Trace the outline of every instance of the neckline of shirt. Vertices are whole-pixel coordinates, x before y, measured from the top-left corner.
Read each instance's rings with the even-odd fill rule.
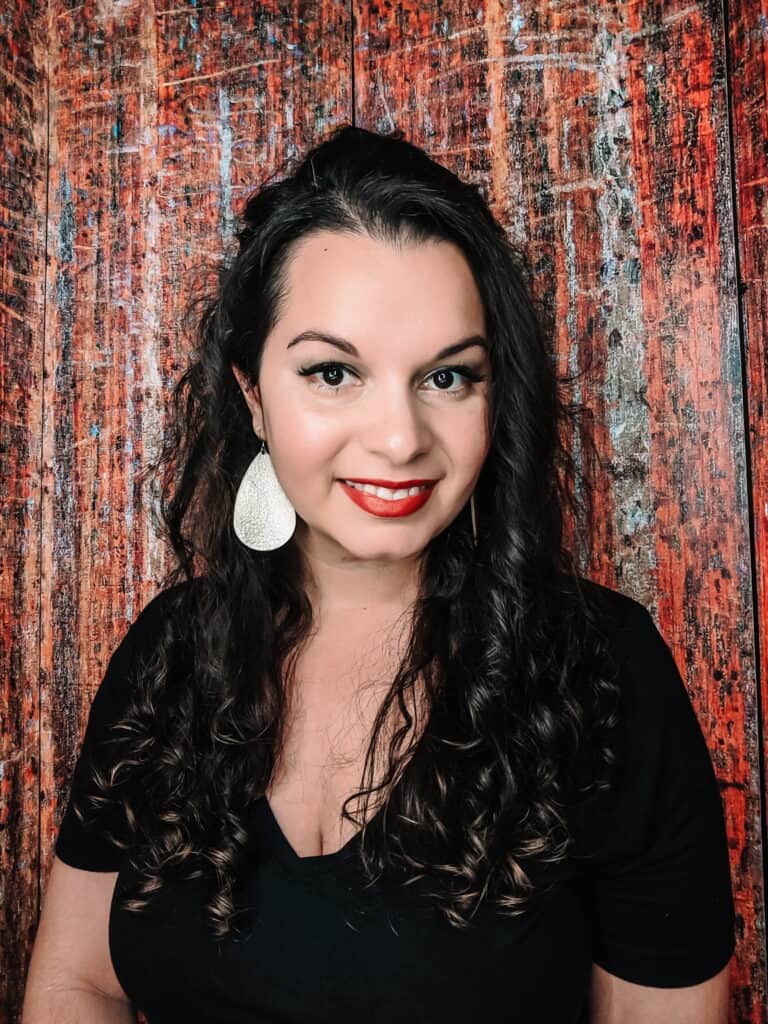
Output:
[[[336,866],[341,862],[349,861],[355,856],[360,840],[362,829],[358,830],[337,850],[324,854],[301,856],[296,852],[286,837],[273,812],[266,795],[262,795],[256,802],[256,807],[260,810],[265,829],[265,835],[271,849],[282,862],[294,870],[303,871],[315,871]]]

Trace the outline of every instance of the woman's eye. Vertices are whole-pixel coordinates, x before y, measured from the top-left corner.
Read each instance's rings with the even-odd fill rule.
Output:
[[[309,377],[312,384],[321,390],[340,390],[338,386],[342,374],[348,372],[353,372],[341,364],[337,363],[325,363],[309,367],[298,369],[300,375]],[[321,383],[313,379],[321,375],[323,375],[331,378],[331,385]]]
[[[343,380],[343,373],[350,373],[356,376],[352,369],[336,362],[328,362],[308,367],[303,367],[298,370],[299,375],[308,377],[316,388],[322,391],[338,391],[342,389],[338,386]],[[452,378],[459,376],[464,377],[466,382],[457,388],[444,387],[438,386],[435,390],[457,395],[471,388],[473,383],[484,380],[484,376],[467,365],[444,367],[434,371],[427,378],[435,378],[439,384],[446,382],[450,385]],[[312,379],[321,375],[326,378],[326,382],[320,382]]]

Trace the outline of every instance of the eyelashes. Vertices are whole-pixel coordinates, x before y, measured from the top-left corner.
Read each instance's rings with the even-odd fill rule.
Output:
[[[439,368],[427,376],[433,377],[439,374],[457,374],[465,378],[469,382],[457,390],[450,390],[442,388],[435,388],[436,392],[452,396],[459,397],[472,390],[473,384],[485,380],[485,375],[480,373],[466,365],[461,364]],[[356,376],[355,371],[345,365],[335,361],[327,361],[322,363],[300,368],[297,372],[301,376],[310,378],[310,382],[315,388],[321,391],[330,392],[341,391],[340,387],[317,382],[311,379],[320,374],[331,370],[336,371],[344,371]]]

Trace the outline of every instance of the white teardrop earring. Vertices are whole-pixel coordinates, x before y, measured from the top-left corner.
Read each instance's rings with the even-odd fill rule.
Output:
[[[241,481],[235,499],[233,519],[235,533],[242,543],[253,550],[264,551],[274,550],[284,545],[294,533],[296,522],[295,510],[278,481],[271,458],[267,452],[266,441],[262,439],[260,449],[249,465]]]
[[[475,494],[473,490],[470,500],[470,505],[473,539],[475,546],[477,545],[477,528],[476,517],[475,498]]]

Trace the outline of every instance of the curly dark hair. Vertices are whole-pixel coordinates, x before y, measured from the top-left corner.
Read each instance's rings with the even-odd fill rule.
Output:
[[[467,507],[424,550],[420,588],[404,657],[375,720],[358,792],[345,800],[342,815],[360,828],[360,860],[370,886],[384,874],[435,882],[434,896],[451,925],[466,927],[484,898],[511,916],[522,914],[536,886],[537,867],[564,861],[573,842],[566,813],[572,803],[611,786],[616,757],[611,745],[619,697],[603,603],[606,590],[579,576],[563,537],[566,510],[581,546],[593,520],[594,492],[575,485],[576,467],[565,438],[575,428],[582,448],[594,451],[583,406],[565,399],[576,378],[556,374],[551,315],[533,295],[531,261],[492,215],[479,186],[466,184],[395,130],[387,136],[345,124],[305,154],[291,174],[264,184],[246,201],[235,251],[221,261],[214,288],[194,300],[196,335],[190,363],[176,383],[168,433],[149,474],[160,480],[160,530],[176,556],[165,582],[168,600],[152,649],[135,667],[125,712],[110,732],[109,758],[92,764],[91,812],[119,808],[124,831],[111,833],[141,877],[136,889],[122,898],[122,907],[140,912],[168,878],[205,876],[211,884],[208,912],[214,935],[225,936],[234,925],[238,879],[253,858],[247,825],[249,808],[266,793],[285,733],[287,680],[313,622],[303,560],[293,539],[275,551],[255,552],[236,539],[232,523],[237,487],[260,445],[231,366],[257,382],[264,342],[280,316],[287,263],[298,240],[324,229],[357,233],[393,243],[453,242],[467,259],[484,305],[492,371],[490,449],[476,486],[478,542],[474,547]],[[408,695],[420,677],[426,684],[425,726],[414,743]],[[400,725],[388,738],[386,775],[375,785],[378,745],[393,713]],[[348,802],[363,799],[361,821],[347,810]],[[367,816],[372,795],[382,794],[376,814]]]

